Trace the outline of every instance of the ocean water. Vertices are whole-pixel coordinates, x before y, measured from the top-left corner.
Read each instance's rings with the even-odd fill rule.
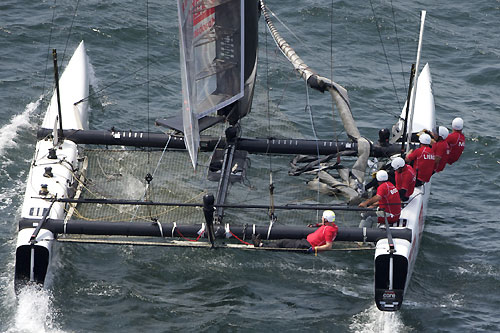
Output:
[[[360,132],[375,141],[379,129],[394,124],[404,101],[410,66],[416,55],[420,9],[428,10],[421,61],[430,63],[438,124],[450,126],[452,118],[460,115],[465,123],[466,148],[461,160],[433,178],[432,191],[421,248],[402,310],[397,313],[380,313],[373,303],[373,255],[368,252],[335,252],[314,257],[295,254],[270,254],[242,252],[56,244],[56,256],[46,289],[25,288],[16,299],[13,289],[16,232],[25,183],[36,140],[36,130],[41,121],[53,80],[49,50],[56,47],[63,64],[83,38],[93,68],[92,87],[96,95],[91,101],[91,128],[98,129],[118,128],[140,130],[152,129],[155,118],[176,114],[181,106],[178,55],[177,7],[173,1],[150,0],[148,4],[133,1],[47,1],[3,0],[0,6],[0,309],[0,332],[137,332],[206,331],[239,332],[267,331],[370,332],[500,332],[500,257],[499,226],[500,148],[499,140],[500,100],[498,89],[500,82],[500,2],[490,0],[441,2],[431,1],[315,1],[269,0],[268,4],[289,29],[274,21],[281,33],[312,68],[346,87]],[[304,87],[266,33],[261,18],[258,80],[252,116],[268,107],[279,109],[303,136],[312,136],[309,118],[304,111],[306,96]],[[309,97],[319,138],[345,138],[338,121],[332,121],[330,97],[311,91]]]

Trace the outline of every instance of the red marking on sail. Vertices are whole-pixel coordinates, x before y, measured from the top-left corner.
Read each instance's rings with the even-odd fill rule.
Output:
[[[215,12],[215,10],[214,8],[210,8],[208,9],[193,13],[193,23],[195,26],[201,22],[203,20],[209,17],[210,16],[214,16]]]
[[[195,4],[195,8],[200,10],[193,13],[193,26],[194,34],[193,34],[195,38],[202,34],[214,26],[215,22],[215,8],[204,9],[206,8],[203,2],[199,1]]]

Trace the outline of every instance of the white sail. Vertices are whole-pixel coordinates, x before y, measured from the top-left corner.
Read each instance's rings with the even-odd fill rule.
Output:
[[[197,154],[199,146],[199,136],[198,119],[216,111],[240,99],[244,94],[244,25],[243,0],[178,0],[178,9],[180,32],[180,55],[182,82],[183,108],[183,125],[186,145],[189,151],[194,168],[196,169]]]

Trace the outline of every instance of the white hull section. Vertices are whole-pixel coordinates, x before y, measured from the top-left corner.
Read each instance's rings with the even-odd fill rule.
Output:
[[[435,111],[434,99],[432,91],[432,81],[429,64],[426,64],[420,73],[417,85],[414,113],[412,123],[412,132],[417,133],[425,129],[432,131],[435,124]],[[402,132],[403,130],[404,119],[406,118],[406,113],[407,103],[405,103],[400,116],[401,121],[398,122],[397,126],[398,132]]]
[[[412,132],[415,133],[425,129],[433,131],[435,124],[435,110],[434,99],[432,91],[432,81],[429,64],[426,64],[420,73],[417,85],[415,104],[412,126]]]
[[[63,129],[88,129],[88,101],[78,102],[88,97],[89,85],[88,60],[83,40],[78,46],[59,80],[60,99],[62,114],[62,119]],[[42,123],[42,128],[53,128],[58,114],[57,96],[55,92],[52,97],[46,114]]]
[[[375,298],[378,309],[386,311],[395,311],[400,308],[411,277],[418,252],[423,231],[431,187],[430,181],[422,186],[416,187],[407,204],[401,212],[401,220],[407,223],[401,226],[412,230],[412,243],[402,239],[393,239],[395,252],[391,255],[388,239],[382,239],[377,242],[375,254]],[[413,120],[413,133],[425,129],[432,130],[435,126],[435,114],[434,99],[432,93],[432,81],[428,64],[427,63],[419,76]]]
[[[54,219],[64,219],[66,214],[66,206],[62,203],[52,203],[50,199],[55,198],[67,198],[73,196],[76,183],[76,175],[78,168],[78,146],[70,140],[65,140],[55,147],[52,138],[46,138],[37,142],[34,156],[28,177],[25,195],[21,215],[21,219],[33,219],[33,228],[27,228],[19,231],[16,252],[16,271],[15,276],[16,284],[30,281],[39,283],[43,283],[49,266],[54,236],[50,231],[42,228],[33,240],[32,236],[44,217]],[[73,104],[89,96],[88,62],[83,41],[82,41],[70,61],[59,81],[61,98],[61,111],[63,123],[63,129],[76,129],[88,127],[88,102],[81,102],[78,107]],[[57,118],[58,110],[55,92],[42,124],[43,127],[54,128]]]

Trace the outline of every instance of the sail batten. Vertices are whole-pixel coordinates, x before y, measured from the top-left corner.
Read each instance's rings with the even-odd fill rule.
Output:
[[[244,97],[244,0],[178,0],[178,8],[180,35],[182,88],[183,104],[183,126],[186,143],[195,169],[196,169],[196,158],[199,147],[199,134],[198,119],[216,111]]]

